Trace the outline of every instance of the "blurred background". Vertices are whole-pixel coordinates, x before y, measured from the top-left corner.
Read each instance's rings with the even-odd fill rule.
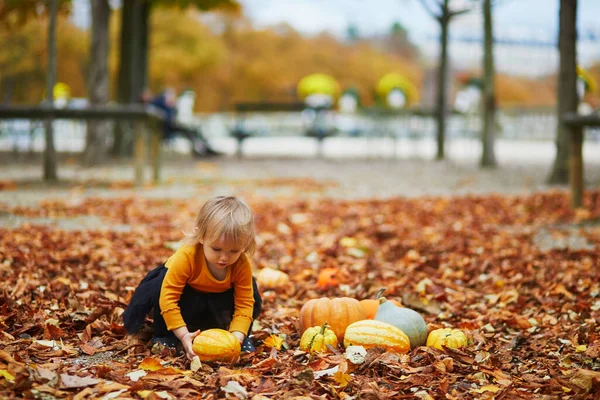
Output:
[[[326,0],[210,0],[180,1],[138,0],[74,0],[68,1],[4,0],[0,9],[0,101],[4,106],[41,104],[50,97],[55,107],[82,108],[100,104],[150,104],[165,111],[175,124],[163,130],[163,151],[167,154],[191,154],[195,157],[221,156],[358,157],[362,156],[482,159],[482,164],[496,165],[496,159],[539,157],[549,163],[557,156],[554,144],[558,134],[557,98],[560,61],[558,44],[560,0]],[[132,154],[132,128],[125,123],[60,120],[53,123],[56,152],[82,155],[84,162],[89,165]],[[600,3],[595,0],[578,0],[575,20],[577,31],[577,108],[582,114],[596,113],[600,104],[597,83],[600,78],[600,28],[595,20],[600,13]],[[47,142],[42,121],[15,118],[0,120],[0,148],[6,160],[42,152]],[[586,151],[596,152],[597,129],[587,129]],[[494,111],[486,128],[485,87],[492,89],[488,111]],[[55,76],[49,77],[50,64],[55,63]],[[50,24],[54,2],[56,19]],[[497,143],[490,153],[485,147]],[[486,42],[486,32],[494,38]],[[49,97],[47,87],[55,88]]]

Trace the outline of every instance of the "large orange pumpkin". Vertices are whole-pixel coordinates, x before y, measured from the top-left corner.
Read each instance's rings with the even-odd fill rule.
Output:
[[[200,359],[202,361],[220,361],[231,362],[236,360],[239,358],[241,350],[241,345],[238,339],[231,333],[222,329],[209,329],[203,331],[193,339],[193,350]]]
[[[400,329],[387,323],[375,320],[362,320],[349,325],[345,333],[344,346],[357,345],[362,346],[366,349],[374,347],[380,347],[384,348],[388,351],[396,353],[407,353],[411,347],[410,341],[407,335]]]
[[[354,322],[365,319],[365,313],[359,301],[355,299],[346,297],[340,298],[326,298],[312,299],[306,302],[300,311],[300,319],[299,324],[300,336],[307,329],[314,326],[321,326],[326,322],[336,335],[339,341],[342,343],[347,326]]]

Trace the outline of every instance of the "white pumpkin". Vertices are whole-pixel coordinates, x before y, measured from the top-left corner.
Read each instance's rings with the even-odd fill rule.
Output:
[[[285,273],[281,271],[266,267],[261,270],[258,274],[256,278],[257,283],[261,289],[276,289],[284,287],[289,284],[289,276]]]
[[[411,349],[426,344],[428,334],[426,322],[422,316],[417,312],[411,309],[403,307],[399,307],[382,297],[376,314],[374,320],[385,322],[402,330],[409,338],[411,345]]]

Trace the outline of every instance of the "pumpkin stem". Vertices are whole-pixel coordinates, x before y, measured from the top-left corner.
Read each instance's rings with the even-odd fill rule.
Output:
[[[382,296],[384,291],[388,289],[385,287],[383,287],[376,293],[375,300],[379,300]]]
[[[324,336],[325,331],[328,325],[328,324],[326,321],[322,326],[319,333],[320,334]]]
[[[321,328],[319,333],[314,335],[311,339],[308,346],[309,350],[309,353],[312,352],[312,347],[316,337],[320,334],[320,335],[324,336],[324,333],[328,325],[328,324],[326,321],[321,327]]]
[[[384,297],[382,296],[378,298],[380,305],[386,302],[388,300]]]

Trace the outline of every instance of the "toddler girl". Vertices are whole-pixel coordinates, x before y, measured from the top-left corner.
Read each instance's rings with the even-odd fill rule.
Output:
[[[148,273],[140,283],[123,315],[124,325],[129,333],[138,332],[150,310],[154,307],[154,342],[173,347],[180,341],[189,360],[195,355],[192,349],[193,338],[203,330],[213,328],[228,329],[242,344],[242,350],[248,352],[255,350],[250,335],[252,322],[260,313],[262,301],[252,274],[250,258],[256,248],[254,220],[252,212],[244,202],[234,197],[219,196],[209,199],[199,211],[193,232],[186,237],[186,242],[163,264]]]

